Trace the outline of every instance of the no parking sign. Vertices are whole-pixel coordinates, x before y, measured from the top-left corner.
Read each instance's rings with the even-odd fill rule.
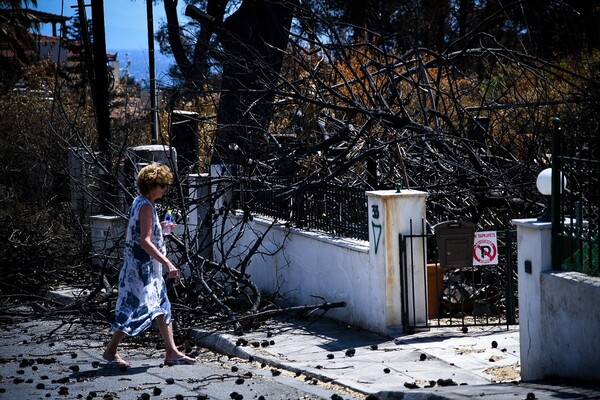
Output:
[[[497,237],[495,231],[485,231],[483,232],[475,232],[474,236],[473,259],[473,265],[493,265],[498,264]]]

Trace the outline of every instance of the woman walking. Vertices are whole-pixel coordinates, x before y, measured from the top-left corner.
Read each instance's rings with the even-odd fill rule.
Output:
[[[172,323],[171,305],[168,299],[165,281],[163,277],[163,266],[167,268],[169,278],[178,279],[179,271],[166,256],[162,227],[154,205],[155,201],[163,197],[173,179],[173,174],[167,166],[153,163],[141,169],[137,178],[137,184],[140,195],[134,199],[130,212],[124,251],[124,262],[119,275],[118,294],[115,312],[115,321],[112,327],[113,335],[103,355],[109,366],[116,367],[129,367],[130,363],[124,360],[118,353],[117,348],[126,335],[135,336],[149,328],[155,319],[165,345],[165,364],[194,364],[196,360],[179,351],[174,343]]]

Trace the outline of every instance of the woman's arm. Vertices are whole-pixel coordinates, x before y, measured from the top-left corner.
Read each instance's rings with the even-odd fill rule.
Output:
[[[170,278],[178,278],[179,271],[164,254],[160,252],[158,248],[152,243],[152,233],[154,213],[152,206],[148,204],[143,204],[140,209],[139,213],[140,223],[140,246],[153,258],[157,260],[167,267]]]

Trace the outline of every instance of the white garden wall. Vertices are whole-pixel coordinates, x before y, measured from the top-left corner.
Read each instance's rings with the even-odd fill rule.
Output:
[[[600,381],[600,313],[597,308],[600,303],[600,279],[575,272],[553,271],[551,267],[551,223],[541,223],[534,219],[512,221],[517,227],[518,241],[519,311],[521,376],[524,381],[533,381],[554,378],[563,378],[592,381]]]
[[[290,228],[279,225],[271,229],[267,235],[260,250],[264,255],[254,257],[248,270],[252,280],[262,291],[273,294],[278,293],[290,305],[317,304],[325,302],[346,302],[346,307],[328,310],[327,316],[352,325],[361,326],[368,330],[377,331],[384,321],[384,292],[377,289],[382,286],[381,278],[369,261],[368,242],[333,238],[327,235]],[[260,236],[264,234],[271,221],[261,218],[254,218],[236,249],[246,249]],[[243,256],[245,252],[240,252],[233,262]],[[239,218],[233,218],[236,223]]]
[[[325,234],[286,227],[280,224],[275,225],[267,232],[272,222],[267,219],[256,217],[245,226],[241,235],[241,215],[229,216],[225,227],[224,244],[215,246],[214,253],[217,262],[227,257],[229,263],[236,264],[244,257],[259,237],[264,237],[258,254],[253,257],[247,271],[254,283],[263,291],[271,294],[276,293],[290,305],[312,305],[327,302],[345,302],[347,306],[328,310],[327,316],[347,324],[384,335],[396,335],[402,330],[400,273],[398,237],[400,233],[409,234],[410,220],[421,221],[425,216],[425,193],[411,190],[368,192],[369,210],[378,210],[369,215],[370,242],[331,237]],[[416,321],[426,321],[425,293],[422,302],[417,302],[408,313]],[[423,265],[409,266],[410,270],[424,276],[425,267],[422,256],[414,258]],[[214,235],[222,235],[220,231],[215,231]],[[415,289],[425,291],[425,286]],[[423,278],[414,281],[424,282]],[[230,245],[237,240],[235,246]],[[233,247],[233,252],[227,253]]]
[[[600,301],[600,278],[594,278],[578,272],[565,272],[553,271],[541,275],[541,302],[542,306],[541,321],[541,329],[545,333],[543,339],[543,356],[540,368],[544,377],[557,377],[600,382],[600,313],[599,309]]]

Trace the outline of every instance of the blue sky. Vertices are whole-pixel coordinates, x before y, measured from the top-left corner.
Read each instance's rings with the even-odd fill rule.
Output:
[[[139,50],[148,48],[147,43],[146,0],[104,0],[105,24],[107,48],[108,53],[125,49],[130,49]],[[77,5],[77,0],[38,0],[38,10],[72,17],[76,13],[73,7]],[[162,2],[153,5],[154,23],[156,31],[160,21],[165,21],[164,10]],[[49,25],[41,33],[51,33],[51,28]],[[91,11],[88,6],[88,18],[91,18]],[[184,2],[180,2],[184,8]],[[90,4],[89,0],[85,3]]]
[[[118,53],[118,59],[122,69],[130,60],[129,73],[137,80],[147,79],[149,75],[148,56],[146,0],[104,0],[105,25],[107,52],[112,53]],[[75,16],[77,0],[38,0],[38,10],[71,17]],[[171,58],[163,55],[159,52],[158,45],[156,45],[156,77],[159,81],[164,78],[169,66],[172,62]],[[164,8],[161,1],[156,5],[153,0],[153,13],[155,32],[158,28],[159,24],[165,20]],[[51,25],[46,23],[47,27],[42,26],[41,34],[52,34]],[[186,19],[183,15],[185,3],[180,0],[180,20]],[[91,19],[91,11],[88,6],[87,17]],[[84,2],[89,5],[90,0]]]

